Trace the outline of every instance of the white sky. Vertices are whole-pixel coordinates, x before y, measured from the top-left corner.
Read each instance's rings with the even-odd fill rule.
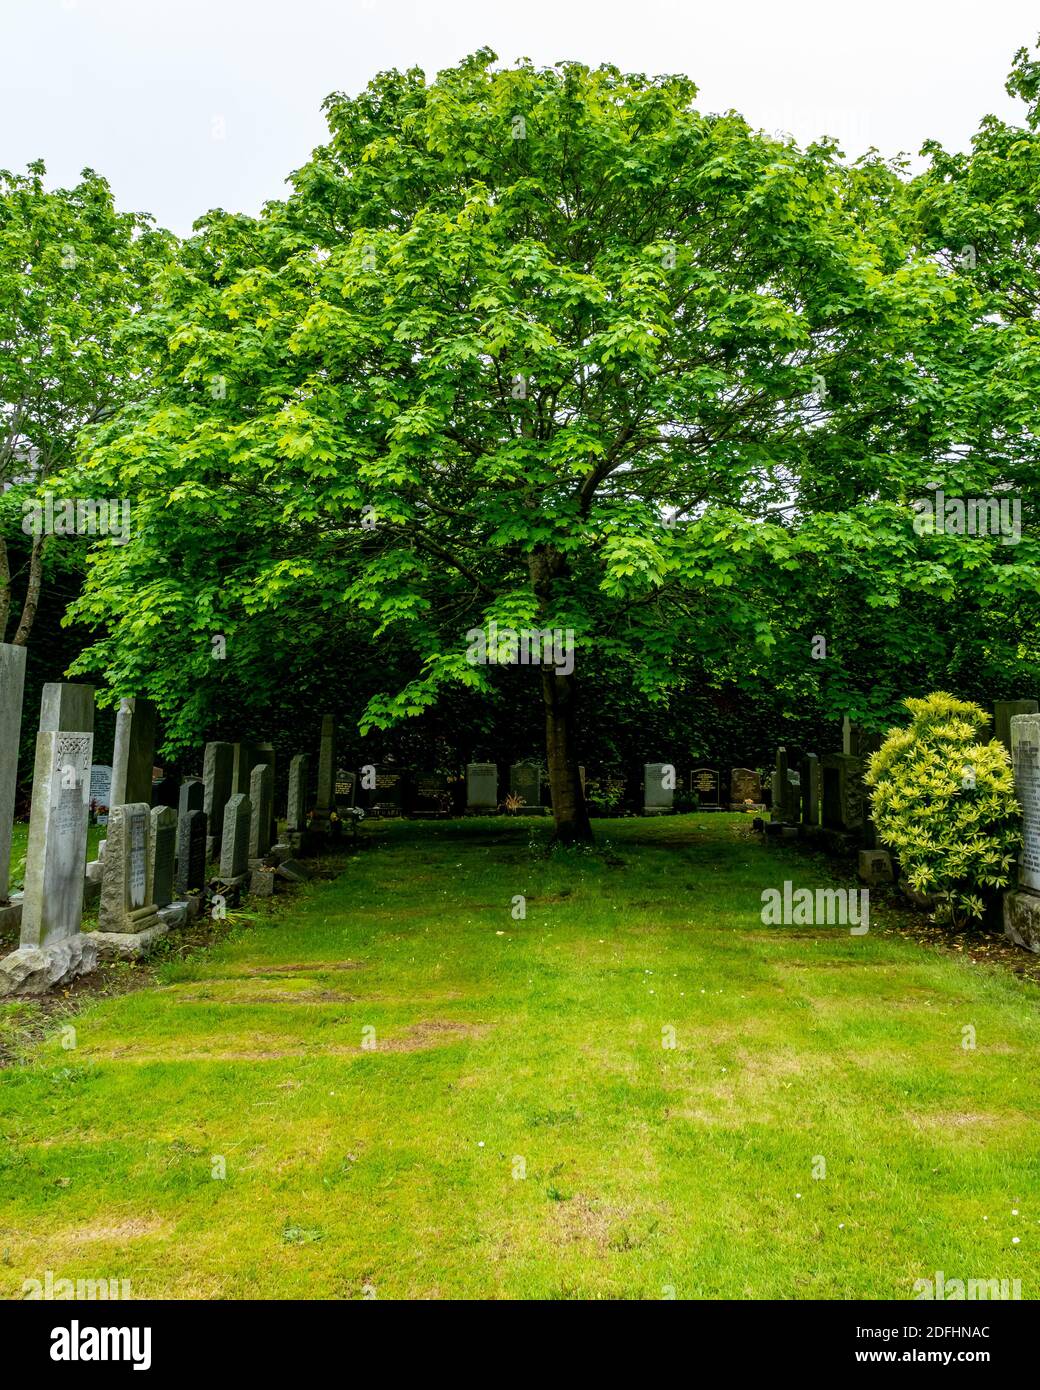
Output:
[[[0,166],[21,169],[31,158],[45,158],[51,184],[68,183],[88,164],[110,179],[120,206],[146,211],[182,235],[209,206],[255,213],[266,198],[283,196],[285,178],[325,136],[320,101],[331,90],[357,91],[378,70],[419,64],[430,75],[484,45],[502,59],[609,61],[628,71],[686,72],[698,83],[704,110],[739,109],[755,126],[792,131],[803,142],[824,132],[838,136],[851,156],[874,144],[885,153],[916,152],[927,137],[965,148],[982,115],[990,111],[1018,121],[1021,107],[1002,90],[1013,52],[1038,38],[1040,6],[1030,0],[718,0],[278,0],[0,0]]]

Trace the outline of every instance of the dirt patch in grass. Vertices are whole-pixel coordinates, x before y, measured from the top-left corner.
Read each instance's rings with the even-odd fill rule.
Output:
[[[377,1041],[376,1052],[411,1052],[447,1044],[467,1038],[477,1039],[488,1033],[488,1024],[471,1024],[448,1020],[433,1020],[412,1025],[402,1034],[392,1039]]]
[[[342,971],[360,970],[366,967],[364,962],[347,960],[336,962],[311,962],[291,963],[275,966],[252,967],[224,976],[209,976],[212,979],[251,977],[277,976],[305,973],[328,973]]]
[[[282,990],[272,990],[266,993],[243,994],[239,993],[222,995],[214,993],[182,993],[179,989],[176,995],[177,1003],[183,1002],[225,1005],[318,1005],[330,1003],[355,1003],[360,997],[331,990],[305,990],[296,991]]]
[[[170,1234],[172,1227],[170,1223],[157,1219],[130,1218],[116,1224],[98,1224],[72,1229],[63,1233],[61,1238],[68,1242],[78,1244],[107,1243],[127,1241],[149,1236]]]
[[[448,1045],[461,1040],[481,1038],[488,1031],[489,1025],[440,1020],[420,1023],[410,1026],[395,1038],[377,1039],[375,1048],[364,1048],[359,1044],[350,1046],[319,1044],[309,1047],[272,1047],[195,1049],[187,1050],[172,1043],[169,1052],[139,1052],[131,1045],[119,1045],[94,1052],[95,1057],[144,1064],[159,1062],[259,1062],[337,1057],[355,1059],[362,1059],[372,1055],[421,1051]]]

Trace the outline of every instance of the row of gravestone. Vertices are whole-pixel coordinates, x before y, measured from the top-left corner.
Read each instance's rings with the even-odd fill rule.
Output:
[[[386,764],[364,766],[359,773],[338,768],[334,786],[334,808],[354,807],[358,798],[364,799],[367,814],[378,816],[446,816],[463,810],[473,813],[487,813],[502,809],[517,811],[540,811],[548,804],[547,777],[541,766],[530,762],[510,765],[507,797],[500,799],[500,766],[491,762],[466,764],[463,799],[458,795],[455,780],[443,773],[414,773]],[[683,776],[669,763],[645,764],[643,780],[644,810],[649,814],[672,810],[676,799],[688,796],[694,804],[705,810],[738,809],[762,805],[762,785],[758,773],[748,768],[731,769],[729,801],[722,801],[723,782],[718,769],[700,767]],[[619,795],[625,784],[622,778],[607,776],[595,780],[596,790],[605,784]],[[586,787],[585,767],[578,767],[582,785]]]
[[[93,763],[94,691],[90,686],[57,682],[44,686],[36,748],[24,890],[13,899],[8,896],[16,759],[8,754],[18,744],[24,683],[24,649],[0,645],[0,929],[19,928],[19,947],[0,961],[0,993],[37,992],[92,969],[100,957],[141,956],[157,936],[197,914],[203,905],[209,859],[219,856],[219,870],[212,884],[215,901],[225,906],[248,885],[255,891],[273,892],[274,875],[296,881],[308,876],[288,844],[275,846],[274,751],[270,744],[207,744],[202,778],[152,780],[156,722],[154,709],[146,699],[122,700],[117,714],[112,768]],[[307,756],[299,754],[290,764],[288,822],[299,838],[306,822]],[[96,862],[84,863],[91,812],[107,826]],[[84,902],[99,897],[98,930],[82,932]]]

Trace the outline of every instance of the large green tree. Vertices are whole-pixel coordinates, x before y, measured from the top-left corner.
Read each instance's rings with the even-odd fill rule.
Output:
[[[209,692],[232,679],[278,679],[277,657],[263,639],[277,613],[296,651],[357,630],[411,654],[412,677],[372,696],[361,723],[372,729],[424,712],[453,684],[487,690],[499,673],[467,660],[467,631],[491,627],[574,632],[575,671],[544,662],[529,673],[544,706],[547,760],[557,832],[566,840],[589,835],[575,751],[580,711],[605,719],[597,683],[605,670],[650,699],[664,699],[689,662],[762,677],[763,662],[849,708],[858,633],[882,630],[898,649],[914,642],[963,586],[985,610],[994,586],[1008,606],[1036,566],[1005,563],[995,582],[970,546],[937,555],[913,529],[910,503],[951,458],[973,458],[986,441],[967,424],[963,377],[978,365],[982,307],[978,284],[913,239],[914,205],[900,169],[873,158],[850,170],[829,140],[803,149],[752,130],[738,115],[699,113],[692,81],[568,65],[498,70],[486,51],[428,82],[420,71],[383,73],[360,96],[328,99],[329,141],[295,177],[293,194],[255,220],[212,213],[185,246],[149,324],[162,389],[99,430],[89,469],[135,495],[135,541],[97,553],[81,615],[108,628],[84,662],[105,669],[115,687],[157,694],[180,737],[204,719]],[[812,661],[814,635],[839,637],[829,669]],[[210,660],[218,632],[228,661]]]
[[[92,170],[84,170],[79,183],[70,189],[46,189],[44,163],[34,162],[24,175],[0,169],[0,492],[0,640],[4,639],[14,603],[18,600],[12,642],[27,644],[40,599],[47,534],[40,528],[29,543],[24,539],[22,502],[47,481],[69,475],[82,431],[141,391],[143,364],[135,353],[133,315],[146,305],[155,267],[169,256],[172,238],[153,229],[149,217],[116,210],[108,183]],[[76,570],[76,562],[66,553],[56,567]]]

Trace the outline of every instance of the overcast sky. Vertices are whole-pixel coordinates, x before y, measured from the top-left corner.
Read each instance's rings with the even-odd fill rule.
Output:
[[[210,206],[256,213],[265,199],[283,195],[285,178],[324,137],[321,101],[332,90],[357,91],[380,69],[420,65],[430,75],[484,45],[503,59],[610,61],[630,71],[686,72],[698,83],[704,110],[739,109],[756,127],[791,131],[800,141],[831,132],[852,156],[873,144],[886,153],[916,152],[925,138],[936,137],[949,147],[966,147],[982,115],[990,111],[1017,120],[1021,109],[1002,90],[1013,52],[1038,37],[1040,5],[1030,0],[732,0],[359,0],[0,0],[0,167],[18,168],[42,156],[52,184],[70,182],[88,164],[109,178],[120,206],[148,212],[181,235]]]

